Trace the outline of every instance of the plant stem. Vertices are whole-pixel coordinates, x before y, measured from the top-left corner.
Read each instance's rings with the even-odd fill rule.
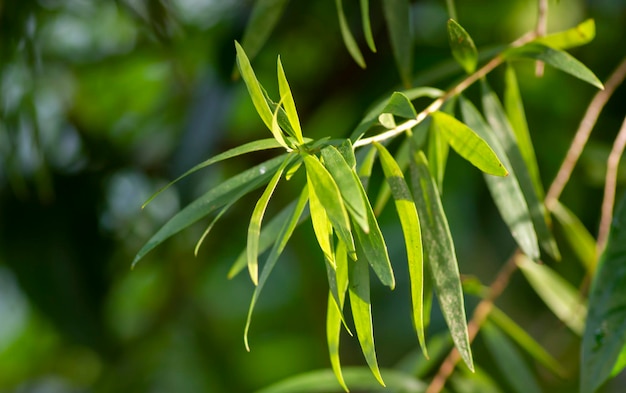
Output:
[[[548,0],[538,0],[538,12],[537,23],[535,31],[537,37],[541,37],[545,36],[547,32]],[[537,77],[543,76],[544,70],[544,63],[540,61],[536,61],[536,67],[535,72]]]
[[[449,18],[453,19],[456,21],[458,21],[455,7],[454,0],[446,0],[446,4]]]

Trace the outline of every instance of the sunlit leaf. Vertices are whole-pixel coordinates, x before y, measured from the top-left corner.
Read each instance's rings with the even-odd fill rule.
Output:
[[[239,43],[235,41],[237,56],[236,56],[239,69],[255,108],[261,118],[268,129],[272,131],[272,121],[273,115],[271,110],[265,99],[262,88],[255,75],[248,58],[245,52]]]
[[[413,190],[413,194],[420,220],[425,259],[432,274],[434,288],[443,314],[455,344],[468,368],[473,369],[473,363],[468,333],[464,302],[458,265],[453,243],[448,224],[441,202],[435,181],[431,176],[428,167],[428,163],[423,153],[420,151],[415,153],[411,162],[411,179]]]
[[[419,342],[426,357],[427,355],[424,327],[424,313],[423,302],[424,278],[422,241],[419,218],[413,198],[404,178],[402,171],[390,153],[381,144],[373,143],[379,153],[381,163],[386,180],[390,187],[395,203],[405,241],[410,279],[413,322],[418,336]]]
[[[410,160],[410,139],[405,139],[397,150],[394,155],[394,159],[402,172],[404,172],[408,168]],[[391,190],[388,183],[384,182],[381,186],[375,201],[374,207],[374,211],[377,216],[381,214],[388,201],[391,196]]]
[[[521,153],[527,168],[537,195],[540,200],[544,200],[544,190],[542,185],[533,145],[528,128],[523,104],[514,68],[509,64],[506,69],[505,78],[504,105],[508,119],[513,130]]]
[[[490,146],[478,135],[471,128],[449,115],[443,112],[436,112],[432,114],[433,122],[437,124],[437,128],[445,137],[452,148],[461,156],[485,173],[497,176],[506,176],[508,173]]]
[[[351,32],[346,19],[343,8],[342,0],[335,0],[335,1],[342,37],[348,51],[357,64],[362,68],[365,68],[366,66],[363,56]]]
[[[585,328],[582,345],[581,376],[581,393],[593,393],[610,377],[621,371],[626,364],[623,357],[626,345],[626,204],[626,199],[623,198],[614,216],[607,244],[605,249],[599,260],[596,274],[592,283],[589,299],[589,312]]]
[[[252,281],[256,286],[258,282],[258,255],[261,225],[262,220],[269,201],[285,169],[294,159],[294,155],[289,155],[278,169],[269,182],[265,190],[257,202],[253,211],[248,228],[247,245],[247,252],[248,268]]]
[[[510,389],[518,393],[541,393],[541,389],[534,375],[527,364],[521,356],[516,348],[502,332],[494,325],[488,321],[483,324],[481,331],[482,336],[487,347],[494,358],[496,365],[505,377]]]
[[[376,160],[377,155],[377,151],[374,146],[370,146],[360,163],[358,170],[358,175],[361,182],[364,190],[367,190],[371,176],[373,166]]]
[[[283,101],[282,99],[275,108],[273,113],[271,127],[271,131],[275,139],[283,146],[289,151],[295,147],[292,143],[288,143],[286,137],[283,133],[283,131],[278,122],[278,117],[281,106]]]
[[[301,128],[294,100],[279,56],[277,62],[279,91],[284,105],[285,111],[291,126],[295,133],[295,137],[299,144],[303,144],[304,142]]]
[[[428,155],[429,169],[436,182],[439,191],[443,193],[443,183],[450,146],[444,134],[439,130],[440,126],[439,123],[432,121],[429,127],[427,153]]]
[[[514,132],[507,118],[500,101],[484,79],[482,81],[482,100],[483,108],[487,121],[497,137],[507,155],[510,162],[508,169],[516,174],[519,184],[529,209],[531,217],[540,246],[554,259],[559,260],[560,254],[546,218],[548,217],[544,204],[537,194],[529,172],[517,143]]]
[[[355,171],[349,165],[338,150],[333,146],[326,146],[321,152],[325,167],[329,172],[335,181],[338,187],[349,213],[356,223],[362,228],[364,232],[368,233],[369,229],[364,198],[360,192],[361,184]]]
[[[301,193],[290,216],[284,222],[278,234],[275,242],[272,248],[263,267],[260,278],[252,297],[247,317],[244,333],[244,341],[246,349],[250,351],[248,336],[253,311],[262,290],[267,280],[277,261],[287,244],[305,208],[308,198],[308,193],[306,187]]]
[[[516,242],[522,251],[533,259],[538,259],[540,255],[537,237],[532,222],[529,209],[519,184],[516,174],[511,165],[503,147],[472,103],[464,98],[461,98],[460,105],[464,121],[491,146],[500,159],[503,165],[510,170],[509,175],[505,177],[484,174],[485,180],[497,208]]]
[[[410,9],[410,2],[407,0],[386,0],[382,2],[383,12],[388,30],[392,49],[399,71],[404,86],[408,88],[412,85],[413,61],[413,36],[411,32]]]
[[[285,160],[286,155],[281,155],[247,170],[231,178],[212,188],[206,193],[187,206],[175,215],[156,232],[137,253],[133,262],[132,267],[150,251],[170,237],[191,225],[220,207],[237,200],[246,194],[266,183]]]
[[[560,225],[563,231],[564,236],[570,246],[589,274],[594,274],[596,265],[596,242],[594,238],[577,216],[557,200],[550,209],[556,220]]]
[[[566,372],[558,361],[553,357],[521,327],[510,318],[502,311],[498,308],[494,306],[489,315],[489,319],[511,338],[523,349],[535,359],[556,374],[562,377],[566,377]]]
[[[370,371],[364,367],[346,367],[343,371],[346,384],[356,391],[376,392],[378,389],[388,391],[386,390],[400,391],[404,393],[423,393],[426,388],[426,384],[407,373],[404,373],[393,370],[382,370],[387,382],[387,389],[382,388],[379,383],[372,375]],[[343,390],[333,374],[332,370],[319,370],[305,373],[288,378],[262,390],[255,393],[331,393],[342,392]]]
[[[386,386],[380,373],[376,356],[374,342],[370,296],[369,268],[366,256],[359,254],[359,258],[351,264],[350,268],[349,291],[349,295],[353,319],[358,340],[367,363],[373,374],[381,385]],[[362,251],[358,248],[358,252]]]
[[[253,8],[242,39],[242,45],[250,58],[254,58],[265,43],[281,16],[288,0],[256,0]]]
[[[195,166],[162,188],[150,197],[142,206],[142,209],[161,193],[177,182],[189,175],[199,170],[218,162],[241,155],[252,152],[282,147],[274,138],[268,138],[247,143],[226,151],[215,156]]]
[[[376,52],[376,48],[372,32],[370,19],[369,4],[369,0],[360,0],[361,12],[364,36],[369,47],[372,52]]]
[[[504,52],[504,55],[507,60],[520,59],[530,59],[542,61],[560,70],[601,89],[605,88],[601,82],[592,71],[588,69],[585,65],[567,53],[536,42],[532,42],[519,47],[511,48]]]
[[[308,187],[310,212],[312,224],[318,244],[324,255],[325,260],[329,262],[334,268],[335,264],[334,255],[332,247],[332,226],[327,214],[316,193],[314,188]]]
[[[553,270],[547,266],[536,263],[529,259],[525,256],[520,254],[516,257],[516,261],[521,270],[535,291],[558,318],[562,321],[573,331],[577,334],[582,336],[587,311],[587,307],[578,290],[571,284]]]
[[[303,156],[307,173],[307,181],[310,189],[314,189],[316,194],[335,230],[338,237],[346,244],[349,254],[353,259],[356,257],[349,219],[349,217],[345,207],[339,190],[333,178],[317,157],[308,154]]]
[[[453,19],[449,19],[447,25],[449,43],[452,51],[452,55],[468,74],[470,74],[474,72],[476,68],[478,60],[478,53],[475,45],[471,37],[461,25]]]
[[[533,41],[553,48],[562,50],[583,45],[593,40],[595,36],[595,23],[593,19],[588,19],[573,28],[564,31],[551,34],[536,39]]]

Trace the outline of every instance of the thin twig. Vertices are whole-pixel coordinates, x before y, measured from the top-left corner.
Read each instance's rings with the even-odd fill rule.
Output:
[[[573,169],[579,158],[592,130],[595,125],[601,111],[614,91],[622,82],[626,76],[626,59],[625,57],[606,82],[604,90],[598,92],[590,103],[577,131],[570,147],[554,181],[547,192],[545,202],[547,208],[550,209],[559,198],[572,173]]]
[[[538,14],[537,23],[535,31],[537,37],[542,37],[546,35],[547,31],[548,9],[548,0],[538,0]],[[540,61],[536,61],[536,67],[535,72],[537,77],[543,76],[544,70],[544,63]]]
[[[599,256],[604,249],[606,244],[612,220],[615,197],[618,169],[620,159],[626,145],[626,117],[623,123],[613,145],[611,152],[607,161],[607,168],[601,217],[597,242],[597,248],[596,255]]]

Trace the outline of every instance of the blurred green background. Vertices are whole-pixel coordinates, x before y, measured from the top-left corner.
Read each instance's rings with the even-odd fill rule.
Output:
[[[247,392],[300,372],[329,367],[325,338],[326,280],[322,259],[308,223],[299,228],[264,291],[253,318],[250,354],[243,347],[243,327],[253,287],[245,273],[229,281],[225,274],[245,244],[245,235],[256,192],[222,218],[195,258],[192,251],[207,222],[189,228],[149,254],[132,272],[129,265],[138,249],[172,214],[221,180],[271,156],[275,151],[256,153],[212,167],[172,187],[142,211],[139,206],[155,191],[206,157],[251,140],[268,137],[241,81],[232,79],[235,39],[240,40],[250,15],[252,0],[0,0],[0,392]],[[378,0],[371,2],[372,23],[379,53],[367,53],[361,32],[358,1],[345,1],[346,14],[369,65],[364,71],[351,60],[341,40],[334,1],[290,1],[270,39],[253,62],[257,75],[272,95],[276,90],[275,57],[280,54],[297,104],[306,137],[346,137],[372,103],[400,86]],[[451,154],[444,189],[444,199],[462,271],[488,284],[515,246],[493,206],[480,173]],[[544,184],[551,182],[595,88],[548,68],[543,78],[535,78],[533,62],[516,64]],[[393,209],[384,210],[381,221],[399,284],[393,293],[373,282],[374,327],[380,363],[389,368],[417,349],[417,341],[411,325],[402,236]],[[620,0],[550,1],[549,31],[564,30],[592,17],[597,23],[597,37],[592,43],[571,52],[604,80],[626,53],[626,2]],[[498,304],[556,356],[573,374],[565,381],[535,367],[547,392],[572,392],[577,384],[579,339],[548,311],[520,274],[515,276]],[[606,157],[625,113],[626,88],[621,87],[609,103],[562,199],[594,234],[598,223]],[[536,1],[471,1],[457,3],[458,18],[480,48],[508,43],[535,26]],[[416,75],[435,70],[450,59],[445,28],[447,16],[444,0],[421,0],[412,3]],[[552,266],[578,287],[585,271],[564,248],[564,262]],[[268,210],[268,217],[297,195],[297,179],[280,187]],[[345,336],[341,355],[345,365],[364,365],[357,341]],[[474,345],[478,364],[499,379],[495,364],[479,338]],[[427,83],[443,89],[462,74],[458,72]],[[446,327],[435,309],[430,335]],[[501,89],[502,69],[488,77],[498,93]],[[617,380],[606,391],[622,392],[624,381]],[[468,297],[468,314],[478,300]]]

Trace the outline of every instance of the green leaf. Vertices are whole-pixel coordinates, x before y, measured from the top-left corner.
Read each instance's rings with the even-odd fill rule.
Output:
[[[133,266],[150,251],[170,237],[191,225],[220,207],[237,200],[248,193],[266,183],[286,158],[286,155],[281,155],[247,170],[231,178],[212,188],[202,196],[191,203],[175,215],[156,232],[137,253],[131,266]]]
[[[285,75],[285,73],[279,56],[277,62],[278,76],[279,90],[281,97],[281,101],[283,101],[287,117],[291,126],[294,131],[296,139],[299,145],[304,143],[302,132],[296,108],[294,99]]]
[[[451,116],[443,112],[436,112],[431,115],[439,130],[445,137],[453,149],[460,155],[479,169],[485,173],[497,176],[506,176],[508,173],[490,146],[469,127]]]
[[[558,361],[553,357],[521,327],[510,318],[501,310],[494,306],[489,315],[490,320],[511,338],[530,355],[554,373],[564,378],[566,377],[566,372]]]
[[[413,321],[423,353],[427,357],[424,323],[424,297],[423,292],[424,288],[423,257],[422,242],[419,218],[414,201],[401,169],[388,151],[381,144],[373,143],[378,150],[385,177],[391,189],[405,240],[411,287],[411,293]]]
[[[517,393],[540,393],[541,389],[534,375],[518,351],[505,335],[494,325],[488,321],[482,325],[481,333],[485,343],[494,358],[496,365],[505,377],[510,388]]]
[[[363,56],[351,32],[346,19],[343,8],[342,0],[335,0],[335,1],[342,37],[348,51],[357,64],[362,68],[365,68],[366,66]]]
[[[414,198],[420,220],[425,259],[431,271],[435,290],[440,306],[456,347],[467,366],[473,371],[473,363],[468,334],[464,302],[458,265],[453,243],[448,224],[441,202],[437,186],[428,169],[428,163],[423,153],[418,151],[411,162],[411,178]]]
[[[562,277],[546,265],[541,265],[534,262],[525,256],[520,254],[516,260],[519,267],[535,291],[542,299],[555,315],[577,334],[582,336],[587,311],[587,307],[579,291]]]
[[[267,280],[277,261],[287,244],[303,212],[307,202],[308,194],[306,187],[301,193],[290,216],[283,223],[276,240],[268,257],[263,267],[260,278],[252,297],[247,317],[244,333],[244,341],[246,349],[250,351],[248,336],[253,311],[262,290]]]
[[[592,283],[589,299],[589,312],[586,323],[582,344],[581,377],[581,393],[594,393],[609,377],[618,373],[625,365],[623,357],[626,345],[626,202],[626,198],[623,197],[613,219],[607,244],[605,249],[599,260],[596,274]]]
[[[198,256],[199,249],[205,239],[209,234],[214,226],[217,222],[234,204],[234,201],[221,208],[219,212],[209,224],[199,239],[194,249],[194,256]]]
[[[408,119],[412,119],[417,117],[417,113],[411,101],[407,95],[401,92],[394,92],[385,106],[383,112]]]
[[[562,50],[583,45],[593,40],[595,36],[595,23],[593,19],[587,19],[587,20],[573,28],[561,32],[550,34],[536,39],[533,41],[553,48]]]
[[[294,155],[288,155],[273,176],[262,195],[257,202],[253,211],[248,228],[247,245],[247,252],[248,268],[252,281],[256,286],[258,282],[258,257],[261,223],[269,201],[285,169],[295,159]]]
[[[397,164],[402,172],[403,172],[408,168],[410,160],[410,139],[405,139],[397,150],[395,154],[395,159]],[[388,183],[386,182],[381,184],[374,206],[374,213],[378,216],[381,214],[388,201],[391,196],[391,189]]]
[[[591,70],[572,56],[565,52],[539,43],[532,42],[522,46],[508,49],[503,54],[506,60],[523,59],[530,59],[542,61],[560,70],[601,89],[604,89],[603,85]]]
[[[288,151],[294,150],[296,146],[293,145],[293,143],[288,143],[288,141],[284,134],[282,129],[279,124],[278,119],[279,112],[283,101],[282,99],[277,105],[274,110],[272,118],[272,124],[271,131],[275,139]]]
[[[314,190],[328,216],[329,219],[339,238],[346,244],[350,256],[354,259],[356,255],[354,247],[354,241],[352,236],[348,214],[345,207],[338,187],[330,174],[316,156],[306,154],[303,157],[307,173],[307,181],[310,190]]]
[[[594,275],[596,268],[596,241],[584,225],[575,214],[557,200],[553,204],[550,209],[559,224],[562,228],[564,236],[566,240],[582,264],[590,275]]]
[[[492,378],[490,373],[486,372],[477,366],[475,372],[470,372],[462,368],[460,373],[453,373],[450,379],[450,386],[453,387],[455,393],[503,393],[503,392]]]
[[[226,151],[215,156],[195,166],[162,188],[154,194],[142,205],[142,209],[160,194],[179,181],[189,175],[199,170],[218,162],[241,155],[252,152],[282,147],[274,138],[268,138],[250,142]]]
[[[436,370],[449,352],[453,345],[452,339],[448,333],[444,331],[433,335],[427,342],[430,358],[426,358],[420,348],[413,350],[401,360],[394,368],[401,371],[405,371],[419,378],[424,378]]]
[[[326,393],[343,392],[342,388],[333,374],[332,370],[319,370],[305,373],[286,379],[266,388],[255,393]],[[426,386],[422,381],[418,380],[411,375],[393,370],[382,370],[385,376],[387,383],[387,390],[391,390],[400,391],[404,393],[424,393]],[[382,389],[377,380],[373,378],[371,373],[366,367],[345,367],[343,373],[346,381],[349,386],[356,391],[366,391],[370,392]]]
[[[391,113],[383,113],[379,115],[378,119],[380,124],[384,127],[388,129],[392,129],[396,127],[395,119]]]
[[[388,30],[392,49],[394,56],[401,78],[403,85],[407,88],[412,85],[413,61],[413,43],[411,30],[410,13],[410,2],[407,0],[386,0],[382,2],[383,8],[383,12]]]
[[[242,45],[246,50],[250,58],[254,58],[265,43],[281,16],[288,0],[256,0],[253,8],[242,39]]]
[[[319,246],[323,253],[325,260],[329,262],[334,268],[335,264],[335,260],[332,248],[332,225],[325,210],[322,205],[314,189],[312,188],[308,188],[309,195],[311,220],[315,235]]]
[[[529,209],[519,184],[517,176],[514,170],[510,169],[509,175],[505,177],[495,176],[484,174],[484,178],[498,210],[516,242],[522,251],[533,259],[538,259],[540,255],[537,237],[533,226]],[[493,148],[495,153],[499,156],[503,165],[508,168],[512,168],[505,151],[501,144],[472,103],[464,98],[461,98],[460,105],[464,121]]]
[[[383,387],[385,384],[380,373],[376,356],[373,332],[370,296],[369,267],[365,256],[359,255],[359,258],[351,264],[350,268],[349,289],[349,295],[353,319],[358,340],[367,363],[374,376]],[[358,252],[362,251],[357,248]]]
[[[272,131],[272,123],[273,115],[267,102],[264,95],[263,90],[255,75],[249,60],[240,44],[236,40],[235,43],[237,55],[236,57],[239,69],[253,103],[254,107],[268,129]]]
[[[376,52],[376,48],[371,28],[369,6],[369,0],[360,0],[361,13],[363,28],[364,35],[367,43],[369,47],[372,52]]]
[[[452,55],[468,74],[470,74],[474,72],[476,68],[478,60],[478,53],[475,45],[471,37],[461,25],[453,19],[449,19],[447,25],[449,43],[452,51]]]
[[[352,218],[363,230],[365,233],[369,233],[369,226],[366,212],[365,201],[360,191],[361,184],[355,171],[351,168],[337,148],[333,146],[327,146],[321,150],[322,157],[326,168],[332,176],[338,187],[346,207]]]
[[[543,203],[536,192],[529,172],[517,143],[515,135],[499,100],[495,94],[484,79],[482,81],[482,97],[483,109],[488,122],[504,149],[509,159],[510,163],[509,169],[516,174],[521,189],[529,209],[531,217],[540,246],[556,260],[560,260],[560,254],[546,218],[548,217],[547,212]]]
[[[358,171],[359,178],[362,184],[364,192],[368,188],[369,182],[374,164],[376,160],[377,155],[377,151],[374,146],[370,146],[360,164]],[[365,149],[361,150],[364,151]]]
[[[428,135],[428,145],[427,150],[429,166],[429,169],[433,177],[436,181],[437,186],[440,191],[443,191],[443,183],[450,146],[443,133],[439,129],[439,123],[432,121],[430,124]]]
[[[345,139],[337,148],[345,160],[348,165],[352,170],[356,170],[356,159],[353,146],[349,139]]]
[[[514,68],[509,64],[506,69],[505,78],[504,105],[511,126],[516,138],[520,150],[539,200],[544,200],[544,192],[540,176],[532,141],[530,137],[523,104]]]

